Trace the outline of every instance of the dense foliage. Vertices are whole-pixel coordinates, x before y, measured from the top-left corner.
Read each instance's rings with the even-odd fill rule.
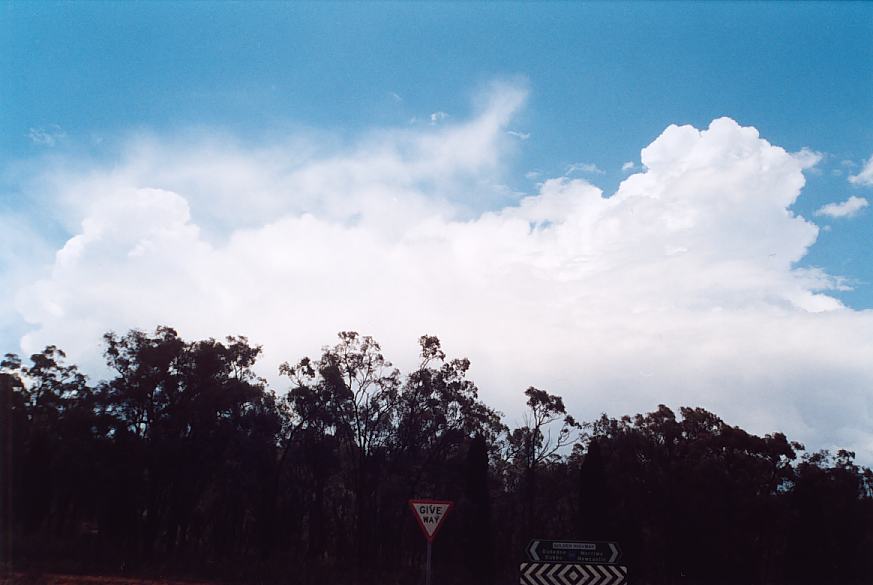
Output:
[[[0,376],[3,454],[3,554],[20,570],[44,569],[142,575],[166,574],[257,583],[419,583],[425,547],[406,502],[410,497],[438,497],[457,501],[434,547],[434,583],[514,583],[526,543],[531,537],[613,539],[620,542],[634,583],[870,583],[873,568],[873,475],[847,451],[807,453],[780,433],[756,437],[700,408],[681,408],[678,416],[663,404],[649,414],[579,423],[567,413],[562,398],[532,387],[525,391],[528,409],[521,428],[507,429],[499,414],[479,400],[466,359],[448,359],[436,337],[422,336],[420,367],[405,375],[391,366],[374,339],[346,331],[316,359],[306,358],[279,366],[289,385],[277,393],[252,371],[261,350],[242,337],[189,342],[165,326],[151,333],[106,334],[105,357],[113,377],[94,385],[53,345],[26,361],[7,353]]]

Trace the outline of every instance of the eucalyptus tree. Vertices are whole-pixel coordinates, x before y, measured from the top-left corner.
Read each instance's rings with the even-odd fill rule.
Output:
[[[306,357],[293,366],[286,362],[280,366],[280,372],[293,380],[292,398],[297,416],[309,426],[319,425],[338,439],[351,472],[351,484],[354,495],[354,507],[359,567],[367,570],[372,535],[374,491],[377,487],[376,479],[393,435],[398,400],[402,383],[401,374],[382,354],[380,345],[371,336],[363,336],[350,330],[338,333],[339,343],[323,347],[321,356],[317,361]],[[317,422],[313,415],[321,419]]]
[[[494,443],[506,430],[500,413],[490,408],[479,399],[477,385],[466,377],[471,363],[466,357],[447,360],[438,337],[426,335],[420,337],[420,366],[408,375],[399,398],[397,413],[397,437],[392,454],[394,465],[403,469],[408,481],[408,496],[413,496],[423,478],[431,482],[435,481],[434,472],[447,458],[461,455],[473,437],[482,436],[487,442]]]
[[[524,521],[523,538],[530,537],[535,525],[537,490],[537,473],[539,468],[545,464],[557,462],[561,457],[562,450],[576,442],[581,427],[567,411],[562,398],[532,386],[525,391],[527,410],[523,416],[523,425],[512,430],[508,438],[508,457],[515,465],[521,489],[522,516]]]
[[[158,327],[152,335],[135,329],[122,336],[111,333],[104,335],[107,363],[117,374],[100,388],[108,411],[116,418],[115,443],[125,451],[129,482],[122,487],[136,491],[141,508],[139,527],[142,547],[149,553],[158,539],[171,551],[194,537],[192,523],[197,525],[201,537],[213,542],[219,553],[237,544],[223,536],[237,532],[246,515],[241,498],[254,497],[256,478],[272,472],[274,446],[281,423],[275,407],[275,398],[252,369],[261,350],[243,337],[228,337],[222,342],[210,339],[193,342],[184,341],[172,327]],[[213,515],[194,517],[208,491],[227,491],[230,504]],[[258,519],[261,526],[269,521],[269,514],[262,512]]]
[[[85,375],[74,365],[66,365],[66,352],[50,344],[41,352],[31,354],[28,364],[14,354],[7,354],[0,365],[5,381],[10,420],[12,456],[15,460],[14,490],[16,519],[26,531],[41,531],[46,539],[58,533],[75,531],[79,524],[90,519],[94,512],[96,487],[94,483],[99,427],[99,417],[95,410],[95,397]]]

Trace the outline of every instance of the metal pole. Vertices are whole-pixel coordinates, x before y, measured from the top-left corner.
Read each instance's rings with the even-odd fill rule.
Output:
[[[429,540],[427,543],[426,570],[426,585],[431,585],[431,554],[432,544]]]

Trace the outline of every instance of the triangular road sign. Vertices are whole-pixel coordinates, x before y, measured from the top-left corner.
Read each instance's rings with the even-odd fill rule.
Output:
[[[433,541],[437,532],[441,526],[449,510],[454,503],[450,501],[421,499],[410,499],[409,504],[413,511],[415,517],[425,537],[429,543]]]

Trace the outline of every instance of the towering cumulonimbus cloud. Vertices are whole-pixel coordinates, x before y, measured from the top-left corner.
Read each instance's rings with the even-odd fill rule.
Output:
[[[221,136],[133,137],[118,164],[44,169],[42,178],[73,233],[56,253],[51,267],[16,289],[13,303],[30,328],[20,342],[25,353],[54,342],[96,372],[103,331],[171,324],[189,338],[243,334],[265,347],[261,372],[282,388],[274,370],[279,362],[314,354],[340,330],[355,329],[380,339],[387,356],[405,368],[414,365],[417,336],[436,333],[451,354],[470,356],[484,399],[517,420],[524,388],[532,384],[562,395],[577,418],[650,410],[658,404],[703,406],[755,432],[783,431],[813,447],[848,447],[869,463],[873,454],[873,312],[846,308],[827,291],[843,285],[838,277],[797,265],[817,239],[818,227],[790,210],[804,186],[804,169],[815,162],[808,154],[791,154],[728,118],[715,119],[706,130],[672,125],[641,152],[642,170],[629,175],[610,197],[583,178],[553,177],[509,206],[496,204],[510,195],[501,182],[518,142],[506,129],[526,94],[518,85],[496,83],[470,120],[445,117],[438,125],[374,131],[349,147],[317,135],[296,135],[285,142],[251,147]]]

